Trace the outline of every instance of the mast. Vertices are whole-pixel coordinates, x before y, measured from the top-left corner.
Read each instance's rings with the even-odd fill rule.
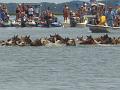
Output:
[[[105,0],[105,9],[106,11],[108,7],[107,6],[108,2],[107,4],[107,0]]]

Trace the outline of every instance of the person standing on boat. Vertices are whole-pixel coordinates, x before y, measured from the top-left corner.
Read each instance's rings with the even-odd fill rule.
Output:
[[[116,11],[115,22],[114,23],[114,27],[120,27],[120,12],[118,11]]]
[[[19,19],[21,14],[19,13],[21,13],[20,4],[19,4],[16,9],[16,21],[18,21],[18,19]]]
[[[95,4],[91,5],[91,13],[92,15],[96,15],[97,13],[97,6],[98,5]]]
[[[112,10],[112,7],[109,7],[108,11],[106,13],[107,22],[108,26],[109,26],[113,27],[113,23],[115,18],[115,14]]]
[[[6,15],[8,15],[8,11],[7,6],[8,5],[4,4],[2,5],[2,9]]]
[[[84,21],[84,17],[85,13],[84,8],[82,5],[80,8],[80,23],[83,23]]]
[[[44,19],[45,19],[47,27],[50,27],[51,22],[52,20],[51,21],[52,17],[52,11],[51,11],[49,6],[47,10],[46,10]]]
[[[88,8],[86,3],[84,1],[82,7],[83,5],[83,9],[84,13],[86,16],[88,12]]]
[[[5,14],[3,10],[1,4],[0,7],[0,21],[4,21],[5,15]]]
[[[68,20],[69,15],[70,11],[69,7],[66,5],[65,4],[63,11],[64,22],[66,23]]]
[[[98,5],[97,12],[101,14],[99,15],[105,15],[105,5],[102,3],[98,3]]]
[[[27,9],[26,4],[25,6],[23,2],[21,5],[21,14],[27,14]]]
[[[33,20],[34,10],[32,6],[30,5],[28,9],[28,14],[29,20]]]

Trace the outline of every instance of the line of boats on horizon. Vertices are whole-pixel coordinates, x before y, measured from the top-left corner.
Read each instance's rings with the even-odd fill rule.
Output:
[[[96,25],[88,24],[88,20],[96,16],[92,15],[87,15],[84,17],[86,17],[83,23],[77,23],[74,25],[73,26],[74,22],[70,22],[70,20],[66,22],[60,23],[62,22],[55,21],[57,22],[52,22],[49,26],[44,22],[40,22],[39,18],[37,17],[34,18],[34,20],[28,21],[22,23],[21,20],[16,21],[14,20],[9,20],[9,21],[5,23],[4,21],[4,23],[0,23],[0,27],[46,27],[46,28],[50,27],[48,28],[53,27],[60,27],[67,28],[71,27],[74,28],[72,27],[76,28],[74,27],[81,28],[89,27],[89,30],[94,33],[109,33],[110,31],[110,29],[116,30],[120,30],[120,27],[113,27],[101,25]]]
[[[55,14],[49,7],[41,13],[40,8],[37,7],[39,6],[34,6],[34,7],[31,5],[19,4],[16,9],[16,19],[12,20],[11,20],[9,15],[8,12],[7,6],[3,4],[4,5],[0,5],[0,27],[48,27],[46,28],[55,27],[65,27],[63,28],[72,27],[83,28],[88,27],[91,32],[96,33],[106,33],[110,32],[110,29],[120,29],[120,11],[119,9],[114,11],[113,10],[110,6],[107,11],[106,6],[104,3],[92,3],[87,5],[84,1],[83,3],[84,4],[77,9],[78,10],[73,10],[69,8],[69,6],[65,4],[64,8],[63,9],[63,13],[64,21],[62,22],[59,21],[57,16]]]

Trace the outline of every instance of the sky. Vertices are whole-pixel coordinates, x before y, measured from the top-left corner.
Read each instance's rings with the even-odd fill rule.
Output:
[[[45,2],[49,2],[60,3],[70,1],[76,1],[74,0],[0,0],[0,2],[5,3],[10,3],[14,2],[21,3],[36,3]],[[79,0],[82,1],[90,1],[88,0]]]

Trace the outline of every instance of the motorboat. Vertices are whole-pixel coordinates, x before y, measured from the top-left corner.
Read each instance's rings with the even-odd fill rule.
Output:
[[[93,33],[109,33],[110,31],[110,27],[108,26],[101,25],[97,25],[87,24],[87,26],[88,26],[90,31]]]

